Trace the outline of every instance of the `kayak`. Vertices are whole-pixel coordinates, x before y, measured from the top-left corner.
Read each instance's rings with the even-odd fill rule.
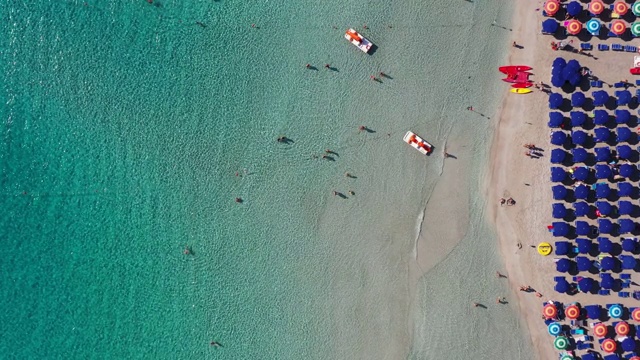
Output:
[[[630,73],[634,75],[640,75],[640,67],[635,67],[630,69]]]
[[[525,82],[521,83],[514,83],[510,86],[513,88],[528,88],[533,86],[535,84],[532,82]]]
[[[527,66],[523,65],[517,65],[513,66],[503,66],[498,68],[499,71],[505,74],[516,73],[521,71],[525,71],[532,70],[532,67]]]
[[[527,94],[532,92],[532,90],[527,88],[514,88],[510,90],[512,93],[521,94]]]
[[[414,133],[409,130],[405,135],[403,139],[405,142],[420,152],[425,155],[429,155],[433,150],[433,145],[432,145]]]
[[[513,83],[525,83],[530,82],[528,78],[531,74],[532,73],[524,72],[519,72],[515,73],[509,73],[506,78],[502,79],[503,81]]]

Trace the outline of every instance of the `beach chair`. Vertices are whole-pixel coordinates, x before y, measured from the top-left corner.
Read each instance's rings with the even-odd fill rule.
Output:
[[[631,274],[620,274],[620,279],[629,279],[631,278]]]
[[[554,279],[554,281],[561,281],[565,280],[565,277],[563,276],[555,276]]]
[[[581,43],[580,46],[581,49],[584,50],[592,50],[593,48],[592,44],[590,43]]]
[[[640,89],[637,89],[636,92],[636,97],[640,97]]]
[[[614,84],[614,88],[623,88],[627,85],[626,84],[625,82],[617,82],[615,83]],[[616,91],[615,94],[617,96],[619,96],[619,92]]]
[[[598,294],[601,295],[605,296],[610,295],[610,290],[602,289],[598,291]]]
[[[637,52],[637,47],[635,46],[628,45],[624,47],[624,50],[627,52]]]
[[[603,86],[603,81],[597,80],[595,82],[594,80],[594,84],[593,86],[597,88],[602,88]]]
[[[576,329],[572,329],[570,332],[571,335],[585,335],[585,330],[580,328]]]
[[[630,288],[630,282],[623,282],[621,285],[621,287],[626,289],[629,288]]]
[[[599,51],[608,51],[609,49],[609,45],[603,44],[598,44],[597,47]]]
[[[635,83],[636,85],[640,85],[640,80],[636,80]]]
[[[581,342],[577,342],[577,346],[576,344],[577,349],[582,350],[591,349],[593,348],[593,344],[589,343]]]
[[[623,46],[619,44],[612,44],[611,46],[611,50],[616,51],[623,51]]]
[[[628,298],[630,295],[630,293],[628,292],[619,292],[618,295],[620,298]]]

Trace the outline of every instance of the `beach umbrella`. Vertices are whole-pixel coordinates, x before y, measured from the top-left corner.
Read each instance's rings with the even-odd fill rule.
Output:
[[[638,355],[634,356],[632,356],[632,357],[628,359],[630,360],[640,360],[640,356],[636,356]],[[586,359],[583,355],[582,359],[585,360],[589,360],[591,359]],[[593,359],[591,360],[595,360],[597,359]]]
[[[560,350],[564,350],[568,347],[569,343],[566,337],[562,336],[557,336],[554,341],[554,345],[555,349]]]
[[[576,72],[570,76],[568,80],[571,85],[574,86],[578,86],[582,80],[582,77],[580,73],[578,72]]]
[[[551,134],[551,136],[550,140],[553,145],[558,145],[558,146],[562,145],[566,142],[567,136],[568,135],[561,131],[556,131]]]
[[[560,185],[556,185],[552,187],[553,198],[556,200],[561,200],[565,198],[567,194],[567,190],[564,186]]]
[[[603,90],[599,90],[592,93],[593,99],[594,99],[593,104],[595,106],[603,106],[607,101],[609,97],[608,93]]]
[[[567,235],[570,229],[568,224],[561,222],[554,222],[552,223],[553,231],[553,236],[556,237],[562,237]]]
[[[634,308],[632,311],[631,316],[633,320],[640,322],[640,308]]]
[[[623,15],[628,11],[628,5],[623,1],[618,1],[614,3],[614,11],[618,14],[622,16]]]
[[[634,252],[636,248],[637,243],[636,241],[632,239],[627,238],[622,240],[622,247],[623,251],[632,252]]]
[[[613,223],[608,219],[599,219],[598,222],[599,229],[600,233],[609,234],[612,232],[613,228]]]
[[[636,16],[640,16],[640,1],[636,1],[633,5],[632,7],[632,11]]]
[[[563,99],[562,95],[558,93],[552,93],[549,97],[549,108],[552,109],[557,109],[562,105]]]
[[[636,343],[633,337],[627,337],[626,339],[622,340],[621,345],[622,349],[626,352],[630,352],[635,351],[636,347]],[[622,324],[620,323],[616,326],[616,330],[618,327],[618,325]],[[627,327],[629,326],[627,323]],[[628,335],[628,330],[627,333]]]
[[[581,292],[585,293],[590,292],[592,288],[594,283],[594,280],[590,278],[585,277],[578,281],[578,288],[579,288]]]
[[[634,211],[634,206],[631,202],[622,200],[618,202],[619,215],[631,215]]]
[[[624,21],[620,20],[615,20],[611,23],[610,27],[610,31],[614,34],[619,36],[623,34],[626,30],[626,24]]]
[[[543,314],[547,319],[551,319],[556,318],[557,314],[557,309],[555,305],[550,303],[547,304],[543,306]]]
[[[566,25],[566,32],[572,35],[575,35],[579,34],[582,29],[582,23],[581,23],[577,20],[570,20]]]
[[[556,264],[556,268],[558,272],[560,272],[565,273],[569,271],[571,267],[571,261],[565,258],[561,258]]]
[[[560,324],[556,322],[553,322],[548,325],[548,333],[553,336],[557,336],[562,332],[562,328]]]
[[[630,327],[628,323],[624,321],[617,322],[619,323],[615,325],[615,330],[617,335],[624,336],[628,334],[630,329]]]
[[[549,115],[549,121],[548,126],[551,128],[558,128],[563,124],[564,120],[562,113],[558,112],[550,112]]]
[[[619,124],[624,124],[628,122],[631,118],[631,115],[629,111],[627,110],[616,110],[615,113],[616,119],[616,123]]]
[[[593,35],[598,35],[600,30],[601,26],[600,22],[596,19],[592,18],[585,24],[587,31]]]
[[[566,8],[567,13],[571,16],[577,16],[582,10],[583,9],[581,4],[580,3],[576,1],[573,1],[569,3]]]
[[[574,188],[574,196],[578,199],[587,199],[589,196],[589,189],[586,185],[582,184],[581,184]]]
[[[576,111],[572,111],[570,114],[571,121],[571,125],[575,127],[577,126],[581,126],[586,120],[586,114],[582,112]]]
[[[617,344],[615,340],[611,339],[606,339],[601,343],[602,350],[608,353],[612,353],[616,351],[617,347]]]
[[[609,307],[609,316],[613,318],[620,318],[623,314],[623,309],[621,305],[617,304],[614,304]]]
[[[587,312],[587,318],[595,320],[600,318],[601,308],[599,305],[589,305],[584,307]],[[606,334],[606,325],[605,327],[605,336]]]
[[[577,319],[580,315],[580,310],[577,305],[572,304],[567,307],[566,306],[565,313],[566,317],[572,320],[573,320]]]
[[[634,257],[630,256],[624,256],[622,259],[622,268],[626,270],[630,270],[635,269],[636,265],[636,260]]]
[[[602,1],[600,0],[593,0],[589,3],[588,8],[589,12],[596,15],[601,14],[604,9],[604,5]]]
[[[591,260],[586,257],[578,257],[577,260],[577,267],[579,271],[589,271],[593,265]]]
[[[602,323],[599,323],[595,325],[593,329],[594,330],[594,334],[599,337],[605,337],[607,334],[608,330],[606,325]]]
[[[590,206],[585,202],[577,202],[573,204],[576,216],[587,216],[590,212]]]
[[[551,170],[551,181],[554,182],[562,182],[566,177],[566,173],[563,168],[557,167],[552,167]]]
[[[570,355],[566,354],[564,355],[559,359],[562,360],[574,360],[574,357]]]
[[[591,251],[592,247],[592,241],[589,239],[578,238],[576,241],[578,247],[579,253],[583,254],[587,254]],[[585,257],[579,257],[577,258],[578,268],[580,264],[579,263],[581,258],[589,260]],[[590,267],[591,264],[590,259],[588,263]]]
[[[555,251],[556,255],[566,255],[568,254],[570,249],[571,249],[571,245],[569,242],[565,241],[558,241],[556,242],[555,243]]]
[[[619,142],[626,141],[628,141],[632,135],[632,131],[629,128],[625,127],[620,127],[616,129],[617,133],[617,138],[615,139]]]
[[[581,66],[577,60],[573,59],[572,59],[568,61],[567,62],[566,67],[569,68],[573,69],[574,71],[578,71],[581,67]]]
[[[620,182],[622,183],[618,183],[618,195],[622,197],[631,196],[634,194],[634,186],[631,184],[627,182]]]
[[[561,204],[557,204],[557,203],[552,205],[552,216],[557,219],[561,219],[565,217],[567,213],[567,209]]]
[[[596,204],[596,206],[599,211],[602,215],[610,215],[613,209],[612,205],[610,203],[603,201],[597,201]]]
[[[569,283],[565,280],[561,281],[558,281],[555,286],[554,289],[556,291],[560,293],[566,293],[569,289]]]
[[[611,154],[611,150],[607,147],[599,147],[594,149],[596,156],[596,160],[600,162],[604,161],[607,162],[609,161]]]
[[[555,0],[547,0],[544,5],[544,10],[548,16],[552,16],[556,14],[560,7],[559,3]]]
[[[629,164],[622,164],[619,169],[619,175],[623,176],[624,177],[629,178],[634,176],[636,172],[636,168],[633,165]]]
[[[589,174],[589,168],[582,166],[577,168],[576,168],[573,173],[573,177],[577,180],[581,181],[585,181],[588,178]]]
[[[563,162],[566,156],[566,152],[564,150],[560,149],[552,149],[550,159],[551,163],[558,164]]]
[[[552,63],[552,70],[559,68],[564,68],[567,64],[566,60],[565,59],[561,57],[556,57]]]
[[[586,99],[584,93],[580,92],[576,92],[572,94],[571,100],[572,106],[577,107],[582,106],[584,103]]]
[[[617,221],[620,227],[619,231],[621,235],[622,234],[633,232],[636,228],[636,224],[630,219],[621,219]]]
[[[576,234],[580,236],[589,235],[591,232],[591,228],[589,224],[587,222],[583,221],[577,221],[575,222],[576,230]]]
[[[631,32],[635,37],[640,36],[640,22],[636,21],[637,22],[632,23],[630,27]],[[636,4],[640,4],[640,3],[638,3]]]
[[[600,237],[598,239],[599,247],[599,251],[603,253],[610,253],[613,249],[613,244],[608,238]]]
[[[616,147],[616,149],[617,153],[620,158],[624,159],[628,159],[633,155],[633,151],[631,147],[628,145],[620,145]],[[629,165],[627,164],[622,164],[625,165]]]
[[[585,162],[588,160],[589,155],[587,151],[583,148],[574,148],[572,151],[573,161],[574,163]]]
[[[596,177],[599,179],[607,179],[611,177],[612,175],[612,171],[610,166],[608,165],[598,164],[595,166],[596,170]],[[601,192],[599,192],[598,188],[602,187],[601,186],[597,186],[596,191],[596,196],[600,198],[600,194],[604,194],[603,191],[606,191],[604,190],[600,190]],[[602,196],[603,197],[607,197],[608,195],[608,189],[606,195]]]
[[[567,65],[562,71],[562,78],[566,81],[570,79],[574,74],[578,72],[578,69],[576,69]]]
[[[613,257],[607,256],[608,257],[604,257],[601,261],[601,266],[602,270],[609,271],[613,270],[615,267],[615,261]]]
[[[608,141],[611,134],[611,133],[607,128],[602,127],[594,129],[595,135],[595,141],[598,142],[604,142]]]
[[[594,123],[597,125],[604,125],[608,123],[609,121],[609,115],[607,111],[606,110],[598,109],[593,112],[594,116]],[[607,97],[608,99],[608,94]]]
[[[617,93],[617,105],[621,106],[629,104],[631,102],[632,96],[631,92],[627,90],[624,90]]]
[[[552,19],[548,19],[542,22],[542,33],[545,34],[554,34],[558,31],[559,24],[558,22]]]
[[[551,78],[551,82],[552,86],[557,87],[561,87],[563,86],[565,81],[563,77],[560,75],[553,74]]]

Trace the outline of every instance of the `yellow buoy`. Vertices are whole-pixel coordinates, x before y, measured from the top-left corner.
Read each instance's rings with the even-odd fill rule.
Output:
[[[540,242],[542,243],[538,244],[537,249],[538,253],[544,256],[548,256],[552,251],[552,247],[549,243],[545,242]]]

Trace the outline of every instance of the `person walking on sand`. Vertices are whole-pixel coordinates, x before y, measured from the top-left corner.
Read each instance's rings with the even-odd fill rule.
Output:
[[[480,304],[476,302],[474,302],[472,303],[474,307],[478,307]]]

